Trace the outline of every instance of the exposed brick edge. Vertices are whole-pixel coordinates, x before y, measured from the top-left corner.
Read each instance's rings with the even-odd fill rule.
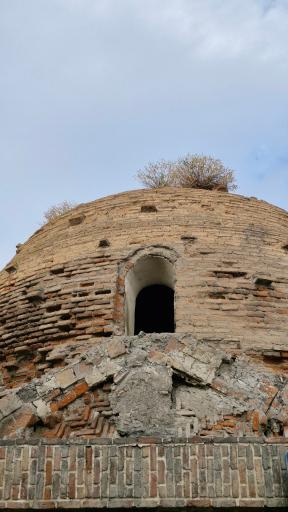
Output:
[[[170,499],[134,499],[125,498],[123,499],[107,499],[103,500],[89,499],[82,500],[32,501],[18,501],[0,502],[0,509],[11,510],[43,510],[64,509],[73,510],[99,508],[110,508],[119,509],[124,508],[151,509],[161,507],[163,510],[171,508],[195,508],[207,511],[208,508],[226,508],[230,511],[240,508],[250,510],[260,510],[267,508],[276,512],[281,508],[287,508],[288,502],[286,498],[281,499],[269,498],[262,500],[240,499],[241,500],[227,498],[215,499]]]
[[[246,437],[199,437],[201,436],[167,438],[143,436],[138,437],[113,438],[75,439],[46,439],[48,438],[31,439],[23,441],[23,439],[0,439],[0,446],[10,446],[19,445],[23,446],[60,445],[83,445],[87,446],[94,445],[115,445],[134,446],[168,444],[178,445],[181,444],[223,444],[250,444],[287,445],[288,450],[288,439],[284,437],[275,438],[275,437],[268,438],[264,436]]]

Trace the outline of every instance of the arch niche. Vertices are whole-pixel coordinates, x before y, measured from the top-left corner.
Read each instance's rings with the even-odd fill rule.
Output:
[[[175,328],[174,321],[174,300],[175,278],[175,272],[173,263],[166,257],[158,254],[149,254],[141,257],[136,261],[133,267],[127,274],[125,280],[125,330],[127,335],[132,335],[137,334],[142,330],[146,332],[174,332]]]

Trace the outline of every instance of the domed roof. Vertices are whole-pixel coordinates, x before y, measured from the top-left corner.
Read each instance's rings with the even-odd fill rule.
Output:
[[[196,395],[212,412],[218,408],[215,388],[228,395],[227,410],[242,415],[255,406],[265,409],[265,404],[277,390],[286,367],[288,318],[288,233],[287,212],[265,202],[217,191],[164,188],[153,190],[138,190],[119,194],[81,205],[45,225],[20,247],[16,255],[0,274],[0,369],[4,389],[21,389],[12,401],[6,400],[9,413],[13,415],[15,408],[23,411],[30,396],[39,419],[66,407],[85,393],[87,403],[99,394],[105,402],[113,383],[110,400],[117,425],[117,432],[134,432],[140,423],[143,432],[153,432],[160,428],[161,416],[167,433],[186,427],[175,414],[171,416],[172,376],[201,387],[191,395],[182,384],[175,395],[180,402],[191,404]],[[164,412],[153,410],[150,414],[158,418],[153,428],[147,422],[146,412],[130,420],[131,388],[138,397],[152,393],[168,395]],[[239,380],[243,374],[248,387],[240,393]],[[278,420],[283,421],[278,399],[274,406]],[[197,405],[193,402],[197,421],[204,421]],[[258,388],[258,382],[266,382],[268,387]],[[108,421],[107,432],[116,432]],[[235,401],[241,394],[242,401],[238,408]],[[226,372],[225,361],[232,365]],[[161,315],[161,326],[156,323]]]
[[[232,237],[231,246],[241,245],[245,253],[245,246],[263,246],[277,257],[285,259],[285,246],[287,246],[287,212],[266,202],[251,198],[214,191],[194,189],[168,188],[135,190],[110,196],[88,203],[80,205],[46,224],[38,230],[19,248],[19,252],[6,268],[14,266],[17,273],[17,279],[65,261],[103,252],[105,245],[101,245],[101,239],[110,238],[111,251],[120,256],[122,251],[144,245],[154,240],[158,243],[164,240],[178,246],[188,241],[189,237],[197,239],[197,247],[213,242],[213,237],[219,241]],[[1,283],[7,278],[7,273],[1,271]]]
[[[22,309],[31,307],[30,302],[34,293],[41,295],[41,306],[46,309],[45,303],[66,297],[68,302],[86,290],[93,307],[91,295],[95,289],[110,289],[110,295],[106,294],[106,303],[110,298],[111,316],[106,327],[110,331],[124,332],[124,326],[119,325],[117,314],[122,315],[119,294],[119,278],[125,279],[129,265],[133,265],[141,256],[159,254],[172,262],[175,272],[175,298],[176,332],[190,332],[201,338],[228,339],[262,345],[269,339],[273,344],[286,342],[287,327],[287,301],[288,235],[287,212],[262,201],[215,191],[174,188],[165,188],[153,190],[137,190],[119,194],[81,205],[45,225],[20,247],[18,254],[0,274],[0,293],[5,294],[2,308],[7,309],[7,294],[12,294],[14,309],[18,301]],[[3,325],[1,335],[6,334],[7,327]]]

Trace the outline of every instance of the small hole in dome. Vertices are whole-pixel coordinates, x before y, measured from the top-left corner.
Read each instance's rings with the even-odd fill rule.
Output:
[[[62,320],[69,320],[71,318],[71,314],[67,313],[65,313],[61,315],[60,318]]]
[[[50,269],[50,274],[55,275],[59,274],[64,273],[64,267],[62,266],[56,266],[58,267],[54,267]]]
[[[62,304],[51,304],[46,307],[46,311],[49,312],[55,312],[60,310],[62,306],[60,305]]]
[[[62,332],[69,332],[71,329],[71,325],[67,324],[65,325],[58,325],[58,329]]]
[[[288,254],[288,244],[286,244],[282,246],[282,248],[284,251],[285,252]]]
[[[271,288],[273,281],[271,279],[259,277],[254,279],[254,284],[258,287]]]
[[[111,293],[111,289],[100,289],[95,291],[95,295],[109,294]]]
[[[85,217],[85,215],[78,215],[80,216],[76,216],[69,219],[69,223],[71,226],[75,226],[80,224],[84,221]]]
[[[111,246],[110,245],[110,244],[109,240],[105,239],[101,239],[103,240],[100,240],[99,245],[99,247],[103,248]]]
[[[196,238],[198,237],[194,236],[183,235],[182,237],[181,235],[181,240],[185,243],[193,243],[198,239]]]
[[[10,265],[6,267],[5,270],[7,273],[12,274],[17,272],[17,268],[13,265]]]
[[[151,213],[156,212],[158,211],[156,206],[154,205],[144,205],[142,206],[141,207],[141,212],[144,213]]]

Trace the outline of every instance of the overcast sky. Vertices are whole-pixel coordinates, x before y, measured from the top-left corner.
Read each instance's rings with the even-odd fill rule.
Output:
[[[263,199],[288,210],[288,0],[0,0],[0,241],[0,268],[14,255],[16,243],[24,242],[39,226],[44,210],[64,200],[86,202],[105,195],[140,187],[134,177],[137,170],[149,162],[163,158],[174,159],[188,152],[210,154],[237,171],[238,193]]]

